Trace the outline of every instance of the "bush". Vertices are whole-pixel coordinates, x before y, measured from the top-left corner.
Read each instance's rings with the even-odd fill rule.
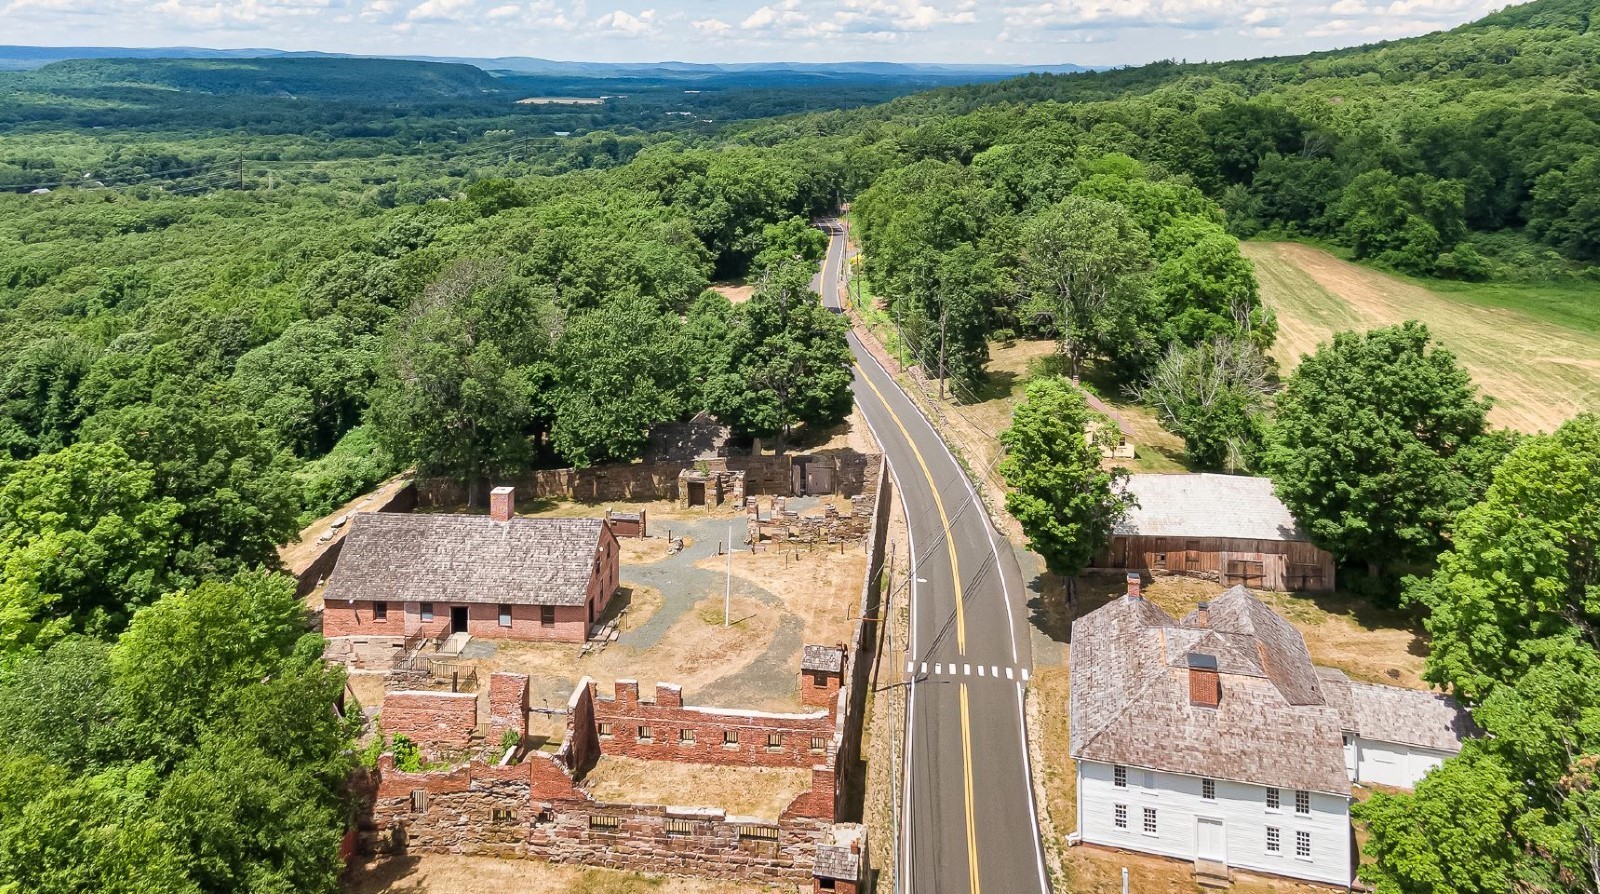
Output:
[[[403,772],[420,772],[423,768],[420,750],[417,744],[403,734],[398,734],[393,738],[391,750],[394,756],[395,768]]]
[[[301,488],[304,509],[301,518],[302,526],[330,512],[357,496],[371,489],[398,471],[395,459],[373,439],[367,427],[359,426],[347,433],[328,454],[301,467],[295,474]]]

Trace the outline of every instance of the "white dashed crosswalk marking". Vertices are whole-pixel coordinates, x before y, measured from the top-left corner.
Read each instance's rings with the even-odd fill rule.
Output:
[[[973,676],[974,665],[965,663],[932,663],[930,672],[930,662],[908,661],[907,673],[920,678],[946,676]],[[1014,681],[1020,679],[1024,684],[1030,680],[1030,673],[1029,669],[1013,666],[1004,666],[1003,671],[1005,679]],[[976,665],[976,676],[982,678],[991,678],[998,680],[1002,674],[1002,665]]]

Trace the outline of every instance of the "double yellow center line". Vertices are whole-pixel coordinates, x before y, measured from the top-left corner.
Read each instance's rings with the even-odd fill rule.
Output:
[[[906,427],[885,396],[871,380],[859,364],[853,364],[858,375],[874,393],[905,439],[928,483],[941,523],[951,566],[954,590],[958,655],[965,657],[964,592],[957,551],[953,539],[953,530],[939,491],[939,486]],[[966,830],[971,894],[980,894],[980,884],[975,829],[971,743],[967,684],[961,683],[959,688]]]

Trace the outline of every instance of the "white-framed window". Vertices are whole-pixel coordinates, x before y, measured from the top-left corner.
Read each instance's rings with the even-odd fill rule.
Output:
[[[1141,784],[1142,788],[1148,791],[1153,791],[1155,788],[1155,775],[1153,771],[1147,770],[1141,771]]]
[[[1281,807],[1281,797],[1280,790],[1275,787],[1268,787],[1266,790],[1266,796],[1265,801],[1267,810],[1272,811],[1278,811]]]
[[[739,734],[737,730],[726,730],[723,734],[723,745],[726,747],[737,747],[739,743]]]
[[[653,741],[653,731],[651,727],[646,725],[642,725],[637,728],[637,740],[644,742],[648,742]]]
[[[1128,825],[1127,809],[1127,805],[1123,804],[1114,804],[1114,824],[1117,829],[1127,829]]]
[[[1296,832],[1296,857],[1302,859],[1311,859],[1312,855],[1311,844],[1311,832],[1302,830]]]
[[[1305,790],[1296,790],[1295,795],[1295,812],[1298,814],[1307,815],[1311,813],[1310,804],[1310,793]]]
[[[508,628],[512,626],[512,610],[510,605],[500,604],[498,611],[498,622],[500,627]]]
[[[612,736],[613,731],[611,722],[599,722],[597,725],[597,736],[604,738],[608,738]]]
[[[424,602],[420,604],[421,621],[426,622],[430,622],[434,620],[434,603],[430,602]]]
[[[1277,827],[1268,826],[1266,829],[1266,849],[1268,853],[1277,854],[1281,853],[1281,830]]]
[[[1157,812],[1155,808],[1145,807],[1143,810],[1143,833],[1150,835],[1154,835],[1158,834],[1157,823]]]
[[[1115,787],[1123,788],[1127,788],[1127,768],[1120,765],[1114,765],[1113,770],[1113,783]]]
[[[679,738],[680,744],[694,744],[696,740],[696,733],[695,729],[685,728],[679,730]]]
[[[1216,787],[1215,780],[1210,778],[1204,778],[1202,781],[1202,798],[1206,800],[1216,800]]]

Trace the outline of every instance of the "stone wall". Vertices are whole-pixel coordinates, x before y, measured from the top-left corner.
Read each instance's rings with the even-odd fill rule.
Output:
[[[596,503],[618,502],[679,501],[679,475],[694,464],[641,462],[628,464],[608,464],[582,469],[544,470],[522,473],[500,483],[515,487],[520,498],[559,499]],[[735,456],[707,462],[711,465],[744,474],[745,494],[795,496],[794,465],[816,462],[830,467],[831,487],[825,492],[849,498],[876,489],[881,457],[848,450],[831,450],[805,454]],[[461,506],[467,502],[466,484],[449,478],[420,479],[416,485],[416,506],[426,509]]]
[[[723,810],[601,803],[588,798],[554,757],[535,752],[522,763],[499,767],[476,762],[452,772],[404,773],[395,770],[388,755],[380,760],[373,810],[374,842],[380,851],[481,854],[502,857],[532,857],[552,862],[654,873],[678,873],[758,883],[808,884],[817,846],[832,826],[828,821],[789,812],[776,823],[731,821]]]
[[[304,596],[310,593],[331,574],[335,566],[342,547],[344,532],[348,530],[348,516],[356,513],[347,513],[345,524],[334,530],[334,536],[310,562],[298,570],[289,569],[297,578],[297,596]],[[414,482],[408,482],[391,496],[387,501],[373,509],[364,511],[393,512],[412,512],[418,505],[418,492]]]
[[[640,759],[736,766],[811,768],[819,764],[831,764],[838,747],[837,700],[822,711],[803,714],[785,714],[686,707],[679,686],[657,684],[655,701],[641,700],[637,681],[622,680],[615,682],[613,699],[597,697],[595,683],[585,680],[592,701],[594,722],[601,752]]]

